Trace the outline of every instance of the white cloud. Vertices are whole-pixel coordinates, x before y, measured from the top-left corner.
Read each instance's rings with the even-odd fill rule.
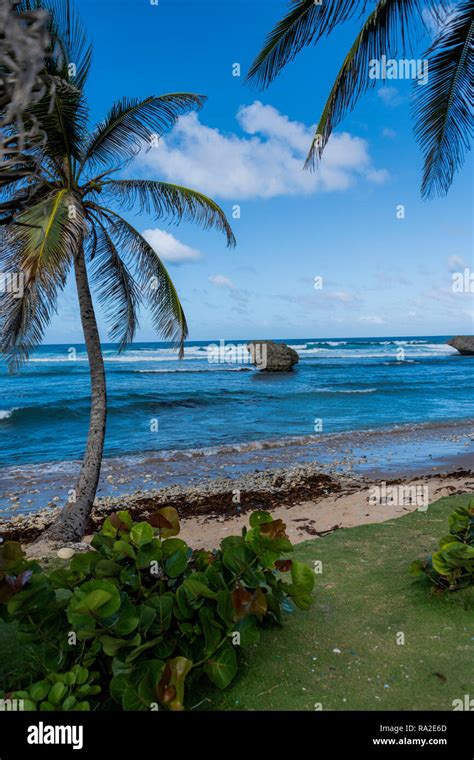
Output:
[[[377,95],[383,102],[386,106],[391,107],[395,107],[401,104],[403,100],[397,88],[384,86],[377,89]]]
[[[331,300],[346,304],[354,303],[355,299],[353,295],[346,291],[333,291],[326,294],[326,297]]]
[[[179,264],[194,261],[202,257],[198,250],[184,244],[177,239],[171,234],[158,228],[144,230],[141,234],[160,257],[164,261],[174,264]]]
[[[376,315],[371,315],[373,316],[363,316],[359,317],[358,321],[373,324],[384,324],[385,320],[381,317]]]
[[[209,282],[217,287],[225,288],[233,291],[235,287],[232,281],[228,277],[224,275],[219,274],[217,275],[213,275],[208,278]]]
[[[271,106],[255,101],[252,105],[241,107],[237,114],[237,122],[245,135],[227,134],[202,124],[196,112],[180,118],[169,136],[161,139],[157,147],[142,153],[137,160],[145,172],[159,173],[171,181],[184,183],[212,196],[237,200],[255,198],[270,198],[285,195],[308,195],[313,193],[345,190],[361,177],[378,184],[387,178],[386,170],[377,170],[372,164],[367,142],[346,132],[333,135],[326,148],[323,159],[315,172],[303,171],[303,165],[313,134],[313,128],[290,119]]]
[[[367,179],[371,182],[378,185],[383,184],[389,179],[389,173],[386,169],[374,170],[368,171],[366,175]]]
[[[448,258],[448,267],[450,272],[454,272],[467,267],[467,265],[461,256],[453,255]]]

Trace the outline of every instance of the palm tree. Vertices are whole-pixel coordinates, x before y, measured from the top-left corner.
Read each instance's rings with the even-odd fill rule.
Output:
[[[425,86],[414,88],[413,108],[415,120],[415,135],[423,153],[424,165],[421,193],[424,198],[446,195],[457,171],[463,165],[472,134],[472,125],[470,107],[473,70],[474,0],[463,0],[453,5],[452,0],[379,0],[371,13],[367,13],[374,0],[333,0],[317,3],[313,0],[292,0],[291,10],[273,29],[249,71],[248,78],[263,87],[268,86],[288,63],[306,46],[317,43],[323,36],[328,35],[339,25],[356,16],[364,18],[361,29],[345,58],[322,112],[305,166],[311,168],[321,156],[332,132],[359,99],[377,81],[369,77],[369,62],[385,56],[392,60],[415,49],[423,12],[435,14],[439,30],[423,57],[428,63],[429,79]]]
[[[155,213],[157,219],[171,218],[177,223],[183,220],[196,222],[206,229],[213,227],[225,233],[229,247],[236,243],[223,211],[210,199],[197,191],[160,181],[115,178],[114,174],[128,163],[143,146],[173,127],[180,115],[203,106],[204,97],[183,92],[115,102],[105,119],[90,133],[87,128],[87,109],[83,90],[92,57],[81,26],[66,0],[44,3],[51,11],[52,37],[62,42],[50,49],[43,65],[56,84],[52,108],[49,93],[29,109],[38,119],[47,138],[41,151],[41,174],[18,183],[0,208],[0,215],[11,215],[16,197],[28,198],[14,213],[14,218],[3,225],[0,243],[0,272],[22,274],[23,294],[4,293],[0,304],[0,349],[12,370],[17,369],[40,343],[71,268],[74,272],[91,380],[91,410],[86,452],[72,500],[62,510],[59,518],[45,533],[50,540],[80,540],[95,497],[100,471],[106,424],[106,378],[91,290],[93,285],[110,326],[110,337],[122,352],[133,339],[138,326],[138,308],[141,302],[148,304],[156,331],[182,353],[188,331],[184,313],[173,282],[158,255],[131,223],[116,211],[115,207]],[[75,70],[74,88],[69,81],[69,71]]]

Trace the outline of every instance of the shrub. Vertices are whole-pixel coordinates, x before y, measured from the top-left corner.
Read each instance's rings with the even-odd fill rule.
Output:
[[[450,533],[439,540],[440,549],[430,556],[413,562],[410,569],[411,574],[415,576],[424,576],[442,590],[454,590],[474,584],[474,502],[467,507],[459,507],[449,517]]]
[[[45,570],[36,562],[26,561],[19,543],[6,541],[0,548],[0,617],[17,628],[19,646],[36,646],[42,662],[43,678],[34,684],[18,683],[8,696],[24,699],[28,709],[121,709],[126,710],[183,709],[186,695],[200,679],[206,678],[220,689],[226,688],[238,673],[239,649],[258,642],[261,627],[281,624],[282,610],[292,611],[294,605],[304,610],[310,607],[315,574],[305,565],[282,557],[293,550],[283,523],[264,511],[251,514],[249,529],[242,530],[242,536],[225,537],[217,551],[193,551],[178,537],[179,517],[173,508],[162,508],[145,521],[134,522],[126,510],[109,515],[92,541],[93,550],[75,555],[71,561]]]

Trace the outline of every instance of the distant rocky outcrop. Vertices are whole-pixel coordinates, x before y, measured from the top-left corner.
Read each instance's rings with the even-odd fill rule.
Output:
[[[298,363],[299,359],[298,353],[284,343],[278,343],[268,340],[255,340],[247,344],[247,348],[251,356],[252,362],[259,370],[270,372],[286,372],[291,371],[294,365]]]
[[[461,355],[470,356],[474,356],[474,336],[457,336],[447,342],[447,344],[453,347],[458,350]]]

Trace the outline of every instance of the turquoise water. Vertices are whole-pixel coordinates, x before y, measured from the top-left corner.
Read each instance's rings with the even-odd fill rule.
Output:
[[[209,342],[189,342],[182,362],[163,343],[140,343],[120,357],[111,345],[104,345],[109,397],[109,413],[105,455],[112,458],[154,452],[167,452],[242,444],[259,446],[259,442],[289,437],[370,429],[387,429],[401,425],[474,419],[474,359],[462,357],[445,343],[447,337],[391,337],[378,339],[306,339],[286,341],[299,352],[300,362],[292,373],[275,375],[256,372],[245,360],[243,341],[233,354],[229,344],[226,363],[210,363]],[[9,467],[44,462],[57,463],[81,458],[88,428],[89,400],[88,366],[84,346],[42,346],[18,375],[10,376],[2,363],[0,367],[0,466]]]

